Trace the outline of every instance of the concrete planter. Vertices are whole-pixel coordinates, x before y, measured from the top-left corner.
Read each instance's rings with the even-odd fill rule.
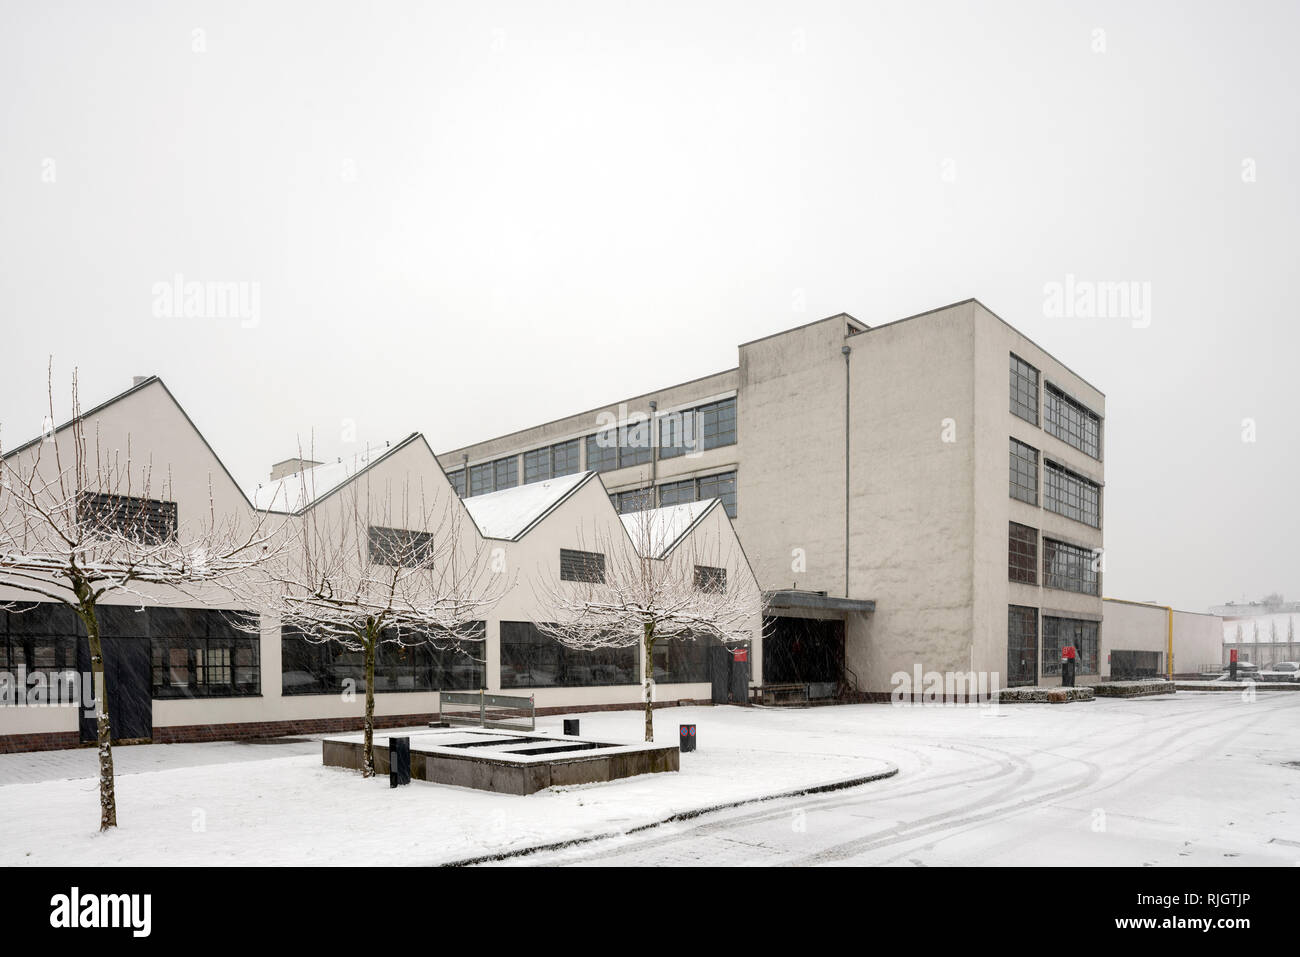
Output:
[[[1041,688],[1037,687],[1000,689],[998,693],[998,701],[1005,704],[1018,703],[1064,703],[1095,700],[1092,686],[1077,686],[1068,688]]]
[[[1162,679],[1146,679],[1144,680],[1104,682],[1092,686],[1097,696],[1110,697],[1134,697],[1176,693],[1176,683]]]
[[[613,745],[580,738],[469,729],[437,731],[423,729],[406,733],[411,739],[411,769],[412,779],[524,796],[551,787],[608,781],[644,774],[679,770],[679,747],[652,744]],[[361,770],[365,748],[359,734],[322,740],[323,765]],[[375,773],[386,776],[389,769],[388,734],[374,736]]]

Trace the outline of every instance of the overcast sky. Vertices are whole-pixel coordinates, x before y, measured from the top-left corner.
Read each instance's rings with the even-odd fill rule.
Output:
[[[49,354],[62,391],[78,366],[85,406],[127,388],[133,375],[160,374],[241,483],[251,488],[314,431],[321,458],[422,430],[439,451],[736,365],[738,343],[843,310],[873,326],[973,295],[1106,393],[1106,594],[1191,608],[1277,591],[1300,599],[1296,274],[1300,251],[1298,3],[1231,3],[465,2],[0,2],[0,434],[10,446],[40,431]],[[1044,286],[1075,279],[1150,284],[1147,318],[1049,316]],[[168,313],[156,285],[183,280],[240,282],[259,296],[256,321]]]

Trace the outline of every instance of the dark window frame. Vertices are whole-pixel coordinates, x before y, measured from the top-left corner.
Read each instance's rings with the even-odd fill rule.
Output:
[[[736,396],[726,398],[660,416],[658,427],[659,458],[663,459],[676,457],[687,454],[686,441],[688,434],[697,451],[704,451],[736,444],[738,437]]]
[[[1053,384],[1049,382],[1044,384],[1043,426],[1045,431],[1097,460],[1101,459],[1101,431],[1102,425],[1100,416]]]
[[[648,486],[643,488],[615,492],[610,495],[611,501],[617,511],[621,514],[627,514],[646,510],[654,507],[654,488]]]
[[[721,593],[725,593],[727,585],[727,570],[722,567],[695,565],[693,575],[693,585],[695,590]]]
[[[1056,462],[1046,459],[1043,464],[1043,507],[1051,511],[1094,528],[1101,528],[1101,485]]]
[[[465,651],[471,645],[436,647],[437,637],[407,634],[402,641],[385,640],[376,647],[375,694],[412,693],[477,690],[485,686],[485,661]],[[365,693],[364,652],[347,650],[338,640],[313,641],[290,628],[281,628],[281,694],[286,697],[308,695],[337,695],[344,689],[344,681],[353,681],[352,691]],[[467,627],[481,636],[486,635],[486,621],[477,621]],[[486,649],[486,643],[479,637],[480,647]]]
[[[436,543],[433,533],[383,526],[368,526],[368,553],[372,562],[389,567],[399,567],[391,558],[404,558],[407,554],[414,553],[418,563],[414,565],[407,564],[400,567],[423,567],[432,559]]]
[[[1066,542],[1044,535],[1042,546],[1042,567],[1043,583],[1045,587],[1096,596],[1101,594],[1100,572],[1092,567],[1097,555],[1097,550]]]
[[[77,503],[78,522],[93,527],[105,527],[144,543],[153,544],[176,541],[179,526],[178,504],[172,501],[108,493],[82,492]]]
[[[640,683],[639,669],[640,645],[585,650],[568,647],[557,639],[544,635],[534,622],[502,621],[500,625],[500,680],[502,688],[603,687],[635,685]]]
[[[560,548],[560,580],[587,583],[604,583],[606,574],[606,556],[602,553],[574,549]]]
[[[262,668],[260,650],[260,633],[251,633],[235,626],[227,616],[240,613],[188,608],[147,608],[143,624],[149,632],[151,671],[151,696],[157,700],[256,697],[261,695]],[[178,671],[184,678],[183,683],[176,680]]]
[[[1039,389],[1042,378],[1040,370],[1012,352],[1010,358],[1010,412],[1035,425],[1039,425]],[[1032,405],[1029,403],[1032,395]]]
[[[1042,675],[1061,675],[1061,650],[1069,644],[1076,648],[1076,675],[1099,675],[1100,623],[1096,621],[1044,614],[1042,618],[1042,656],[1040,667]]]
[[[1009,525],[1008,546],[1008,581],[1037,586],[1038,529],[1012,521]]]
[[[1009,455],[1009,496],[1032,506],[1039,506],[1039,476],[1040,452],[1036,448],[1011,437]],[[1027,484],[1028,478],[1032,478],[1032,484]],[[1032,453],[1032,457],[1024,453]]]
[[[586,467],[587,471],[603,472],[612,471],[618,468],[618,447],[616,439],[612,444],[602,444],[602,439],[609,440],[608,432],[604,431],[585,437],[586,457]]]

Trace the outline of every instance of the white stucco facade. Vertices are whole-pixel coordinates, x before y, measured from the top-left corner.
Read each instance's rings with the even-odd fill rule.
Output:
[[[455,509],[464,552],[489,556],[495,601],[482,616],[485,629],[481,649],[485,690],[534,696],[537,709],[640,705],[644,655],[633,648],[639,666],[632,681],[612,686],[503,688],[501,678],[501,623],[546,620],[537,600],[537,580],[556,574],[561,549],[598,541],[629,549],[635,548],[598,475],[588,474],[566,481],[562,492],[545,495],[538,515],[515,535],[484,534],[451,485],[423,436],[415,434],[389,448],[373,452],[355,469],[321,466],[323,479],[304,496],[302,475],[283,476],[283,489],[259,488],[257,509],[242,491],[160,380],[152,378],[84,415],[86,435],[98,437],[102,452],[129,449],[138,469],[147,461],[155,478],[148,488],[135,483],[134,494],[175,502],[182,535],[188,523],[200,521],[209,513],[235,517],[247,528],[259,521],[291,541],[304,521],[328,523],[349,507],[348,493],[362,485],[383,491],[386,501],[419,498],[426,513]],[[154,740],[268,734],[359,725],[362,695],[283,693],[281,624],[273,614],[262,614],[256,643],[260,679],[257,693],[226,697],[154,697],[151,707]],[[724,509],[707,507],[673,545],[709,554],[726,570],[728,586],[752,596],[753,658],[761,662],[761,615],[757,583]],[[0,707],[0,749],[68,745],[79,732],[78,707]],[[424,719],[440,710],[438,691],[376,692],[376,717]],[[62,428],[48,441],[7,452],[15,466],[38,455],[52,466],[54,442],[67,461],[72,432]],[[144,591],[105,598],[107,605],[194,605],[182,595]],[[709,699],[712,690],[707,682],[660,684],[657,700]],[[227,591],[209,587],[199,593],[199,606],[217,609],[249,608]],[[12,588],[0,588],[0,603],[27,604],[32,597]],[[383,525],[404,529],[403,516],[397,509],[380,516]]]

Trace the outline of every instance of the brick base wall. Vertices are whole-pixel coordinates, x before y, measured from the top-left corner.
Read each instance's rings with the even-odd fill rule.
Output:
[[[364,729],[364,716],[306,719],[279,721],[157,727],[153,729],[152,743],[175,743],[263,738],[353,731]],[[375,716],[373,726],[377,729],[426,725],[437,716],[433,713]]]
[[[363,716],[351,717],[307,719],[296,720],[154,727],[151,741],[156,744],[233,740],[358,731],[364,727]],[[78,731],[11,735],[0,735],[0,753],[10,753],[68,749],[93,746],[93,742],[82,744]],[[538,708],[537,716],[546,716],[585,712],[627,710],[642,710],[642,702],[629,703]],[[416,727],[426,725],[437,717],[435,713],[375,716],[375,728]],[[711,704],[701,700],[682,699],[656,702],[654,708]]]
[[[0,753],[12,753],[75,748],[80,746],[80,732],[52,732],[50,733],[39,733],[8,735],[0,735]]]
[[[644,708],[644,702],[627,702],[611,704],[595,704],[571,706],[540,707],[536,709],[536,716],[549,716],[578,713],[633,710],[640,711]],[[710,700],[692,699],[678,699],[654,702],[653,708],[658,709],[685,706],[707,706],[712,704]]]
[[[153,728],[152,743],[157,744],[230,740],[341,732],[360,730],[365,726],[363,716],[352,717],[158,727]],[[0,753],[9,753],[64,749],[93,746],[94,742],[82,743],[78,731],[36,734],[0,735]],[[433,713],[387,716],[375,716],[375,728],[388,728],[426,725],[436,717]]]

